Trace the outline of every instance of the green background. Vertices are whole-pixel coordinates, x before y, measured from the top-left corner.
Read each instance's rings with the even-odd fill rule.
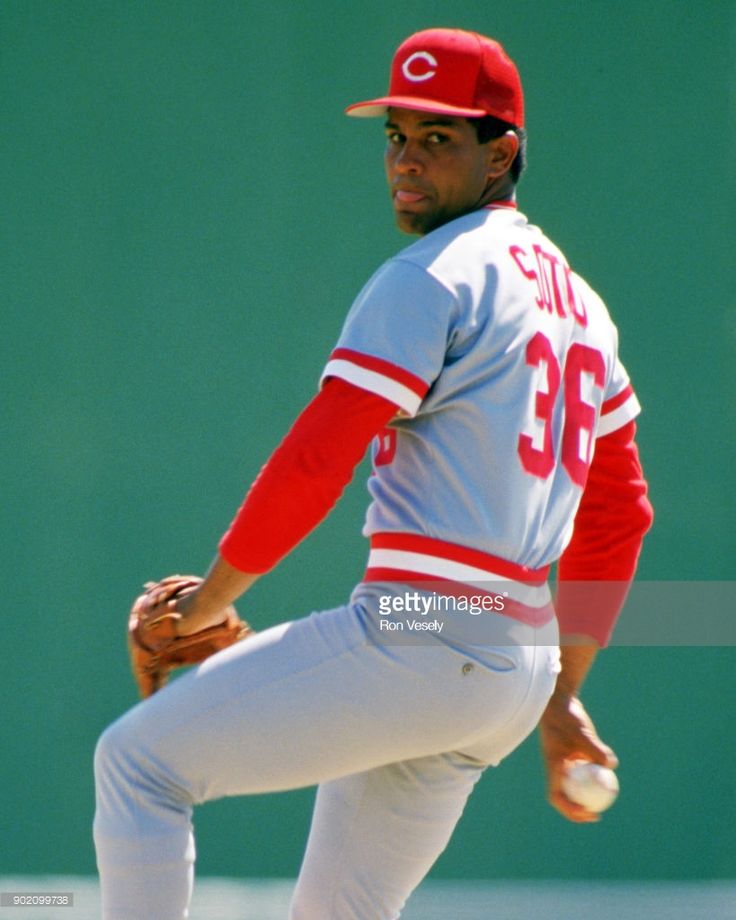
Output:
[[[658,517],[639,567],[642,579],[726,580],[733,578],[734,459],[736,317],[734,311],[735,8],[733,2],[531,2],[231,2],[2,0],[0,7],[2,125],[3,623],[0,873],[92,873],[92,751],[102,728],[136,700],[124,646],[124,614],[144,578],[203,569],[251,480],[312,392],[353,296],[376,266],[409,240],[394,230],[381,170],[381,124],[343,118],[344,105],[383,91],[392,49],[411,31],[439,24],[472,28],[500,38],[521,68],[526,87],[530,166],[520,190],[521,208],[550,234],[608,302],[621,332],[622,354],[644,406],[639,441]],[[585,702],[621,760],[621,800],[599,825],[581,828],[564,822],[545,803],[535,738],[482,781],[435,875],[454,877],[736,877],[736,764],[733,729],[736,659],[733,648],[662,648],[612,648],[602,655],[586,686]],[[332,516],[239,606],[257,627],[342,602],[362,570],[366,549],[359,533],[366,496],[360,475]],[[207,804],[196,813],[201,874],[294,876],[298,868],[313,791]]]

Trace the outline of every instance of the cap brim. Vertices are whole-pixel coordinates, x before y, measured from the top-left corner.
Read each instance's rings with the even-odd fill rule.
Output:
[[[385,115],[390,107],[408,109],[435,114],[441,114],[458,117],[478,118],[488,114],[484,109],[456,107],[430,99],[407,96],[388,96],[372,100],[355,103],[345,109],[345,114],[354,117],[379,117]]]

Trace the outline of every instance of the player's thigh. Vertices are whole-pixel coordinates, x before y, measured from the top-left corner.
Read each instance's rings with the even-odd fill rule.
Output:
[[[227,795],[248,794],[312,785],[382,764],[452,749],[470,729],[462,726],[485,718],[491,704],[487,694],[495,689],[463,675],[461,655],[442,648],[411,647],[388,650],[366,640],[358,612],[347,606],[276,627],[216,655],[129,712],[107,732],[101,748],[111,755],[123,748],[126,761],[135,758],[147,772],[156,767],[156,785],[176,786],[177,796],[195,803]]]
[[[363,644],[363,637],[348,608],[340,608],[268,629],[215,655],[125,714],[105,732],[97,749],[103,751],[121,748],[144,764],[159,764],[163,777],[172,776],[180,790],[192,804],[225,795],[267,791],[312,784],[320,779],[313,774],[316,762],[324,757],[324,739],[345,701],[339,692],[340,683],[347,675],[354,652]]]
[[[393,764],[349,776],[321,785],[318,790],[308,844],[291,907],[290,920],[389,920],[398,916],[403,904],[447,845],[468,798],[483,769],[481,764],[463,756],[447,753]]]

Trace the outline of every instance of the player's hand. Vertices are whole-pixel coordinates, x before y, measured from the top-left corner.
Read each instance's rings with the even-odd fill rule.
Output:
[[[145,604],[150,611],[151,616],[160,616],[168,611],[173,612],[177,603],[175,599],[177,596],[180,600],[186,595],[196,590],[203,580],[200,576],[192,575],[172,575],[158,581],[149,581],[144,584],[145,592]]]
[[[201,603],[200,590],[204,580],[197,576],[188,576],[172,575],[158,582],[147,582],[145,586],[147,593],[147,602],[152,618],[166,614],[175,614],[175,630],[177,635],[184,636],[193,634],[223,621],[227,615],[226,609]]]
[[[167,681],[172,670],[201,662],[212,655],[251,635],[253,631],[248,624],[239,617],[234,607],[218,605],[217,610],[186,616],[179,610],[202,589],[203,580],[197,576],[176,576],[145,584],[146,592],[134,601],[128,620],[128,646],[133,674],[142,697],[147,697],[159,690]]]
[[[570,800],[562,790],[562,782],[569,760],[586,760],[614,769],[618,766],[618,760],[613,750],[600,739],[590,717],[576,696],[554,694],[540,722],[540,737],[542,753],[547,773],[547,794],[549,803],[567,819],[579,823],[591,823],[600,820],[600,814],[593,812]]]

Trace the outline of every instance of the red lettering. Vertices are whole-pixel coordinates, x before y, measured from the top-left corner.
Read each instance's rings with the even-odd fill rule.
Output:
[[[536,302],[538,307],[552,314],[552,304],[549,287],[548,279],[545,271],[544,254],[539,246],[535,244],[533,248],[538,270],[537,275],[538,295]]]
[[[386,426],[377,436],[378,444],[374,458],[374,466],[380,466],[390,464],[394,458],[397,444],[397,437],[396,430]]]
[[[544,280],[545,306],[550,314],[555,309],[558,315],[563,318],[567,315],[563,303],[557,276],[557,270],[559,263],[557,257],[545,251],[539,246],[535,244],[534,249],[540,270],[540,275]]]
[[[526,350],[526,360],[527,364],[540,370],[545,365],[545,389],[540,388],[535,391],[535,418],[543,423],[542,448],[536,448],[533,443],[533,438],[526,434],[520,434],[518,442],[518,453],[525,471],[545,480],[553,470],[555,462],[551,425],[554,405],[560,383],[560,367],[549,340],[539,331],[529,340]]]
[[[579,343],[573,343],[569,349],[565,363],[564,374],[564,395],[566,419],[563,431],[562,452],[562,463],[573,482],[584,488],[591,459],[596,416],[595,407],[584,400],[581,390],[583,375],[591,375],[594,387],[601,389],[605,386],[605,362],[600,352]],[[581,444],[581,435],[586,437],[585,445]]]
[[[605,381],[605,364],[602,354],[597,350],[579,343],[573,343],[567,353],[563,372],[564,382],[563,396],[564,412],[561,453],[563,466],[573,482],[582,488],[585,484],[592,453],[596,413],[595,406],[583,399],[582,388],[583,375],[591,375],[593,388],[603,389]],[[526,350],[526,364],[537,369],[545,384],[534,391],[534,418],[543,424],[542,447],[535,447],[531,435],[524,433],[519,435],[517,450],[523,467],[530,474],[545,479],[552,473],[556,461],[552,437],[552,422],[554,405],[561,381],[560,366],[549,339],[538,331],[528,342]],[[583,435],[587,441],[582,445]]]
[[[529,280],[536,281],[536,274],[533,269],[527,269],[521,260],[521,256],[526,257],[526,254],[522,247],[514,245],[509,248],[509,253],[524,276]]]
[[[584,328],[587,326],[587,312],[584,303],[580,297],[573,284],[572,271],[568,265],[564,265],[566,288],[567,304],[569,310],[577,322]]]
[[[509,247],[509,254],[525,278],[535,283],[536,289],[535,303],[539,309],[563,318],[570,315],[583,327],[587,326],[587,315],[584,304],[574,286],[571,269],[555,255],[546,251],[538,244],[532,246],[536,270],[528,264],[529,255],[521,246],[515,245]]]

